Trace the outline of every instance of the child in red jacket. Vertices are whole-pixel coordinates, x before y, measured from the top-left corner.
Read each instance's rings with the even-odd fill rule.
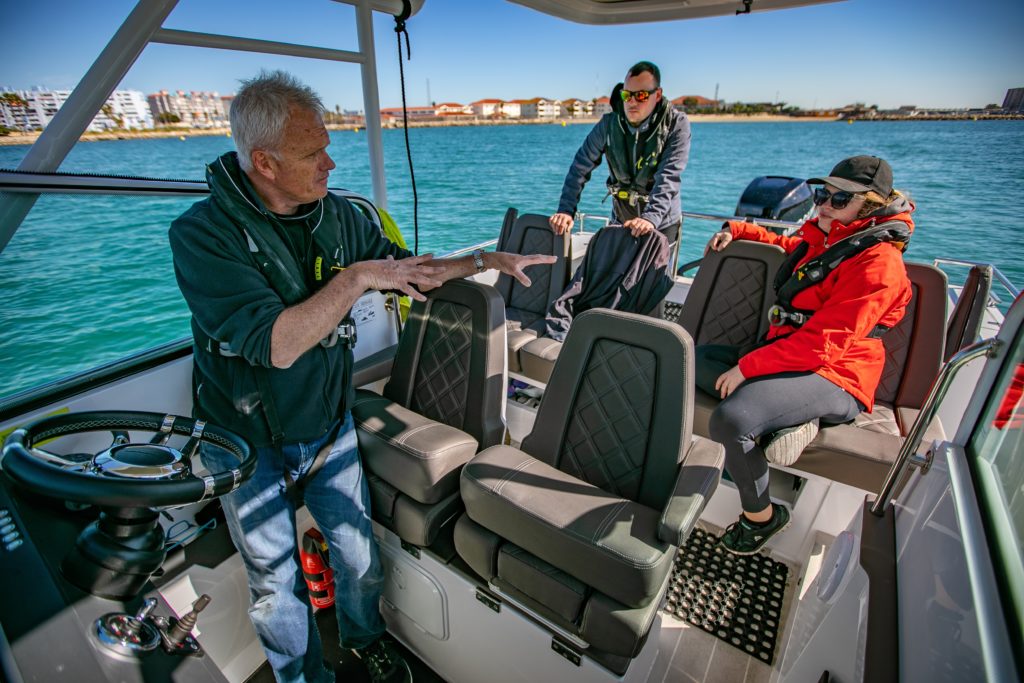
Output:
[[[789,510],[770,501],[768,493],[768,461],[789,466],[818,431],[818,421],[840,424],[871,408],[886,358],[880,336],[900,321],[912,296],[901,253],[913,229],[912,204],[893,187],[890,164],[878,157],[860,156],[841,161],[828,176],[807,181],[821,186],[813,193],[819,214],[791,236],[780,236],[752,223],[729,221],[710,241],[707,249],[719,251],[735,239],[747,239],[778,245],[790,255],[776,281],[779,296],[765,342],[743,356],[735,346],[703,345],[696,349],[697,387],[723,399],[710,418],[710,436],[726,446],[726,469],[739,489],[744,514],[725,531],[720,543],[737,554],[754,554],[774,535],[789,525]]]

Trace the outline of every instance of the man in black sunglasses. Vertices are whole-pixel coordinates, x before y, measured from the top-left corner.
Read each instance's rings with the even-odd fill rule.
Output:
[[[664,97],[660,85],[660,70],[652,62],[641,61],[630,68],[624,83],[617,86],[612,95],[612,112],[602,117],[589,134],[577,152],[564,182],[557,212],[548,219],[552,229],[561,234],[573,228],[573,218],[583,189],[603,156],[607,159],[610,173],[607,183],[609,193],[613,198],[613,219],[631,231],[634,236],[640,236],[656,229],[664,233],[675,254],[682,220],[679,192],[681,175],[687,163],[691,133],[689,121],[684,113],[677,112]]]

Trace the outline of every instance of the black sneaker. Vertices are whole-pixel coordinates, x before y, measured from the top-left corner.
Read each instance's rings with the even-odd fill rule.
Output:
[[[790,522],[790,513],[785,506],[772,503],[773,514],[771,519],[766,525],[756,525],[748,520],[745,515],[741,514],[739,520],[728,527],[720,539],[720,544],[731,553],[742,555],[749,555],[757,553],[767,542],[771,537],[787,528]]]
[[[355,654],[363,661],[373,683],[412,683],[411,671],[405,659],[397,649],[396,645],[390,636],[384,635],[365,648],[354,650]]]
[[[790,466],[796,462],[802,452],[816,436],[819,430],[819,424],[817,419],[795,426],[782,429],[762,436],[759,440],[766,459],[770,463],[782,466]]]

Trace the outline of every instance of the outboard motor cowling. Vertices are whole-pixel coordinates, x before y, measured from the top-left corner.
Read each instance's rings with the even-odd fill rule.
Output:
[[[793,221],[802,221],[807,219],[813,209],[812,192],[804,179],[781,176],[760,176],[751,181],[744,191],[735,210],[735,215],[755,219],[767,219]]]

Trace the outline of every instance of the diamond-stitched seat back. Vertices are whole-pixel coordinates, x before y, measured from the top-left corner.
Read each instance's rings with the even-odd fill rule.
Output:
[[[900,407],[921,408],[941,365],[945,344],[946,323],[947,279],[942,271],[930,265],[915,263],[906,263],[907,275],[911,282],[913,294],[903,319],[883,335],[882,340],[886,350],[886,362],[879,385],[875,393],[875,399]]]
[[[903,376],[903,372],[913,335],[913,326],[919,294],[917,286],[912,285],[912,299],[908,304],[903,319],[898,324],[883,335],[882,340],[886,354],[885,365],[877,388],[875,392],[875,399],[890,404],[894,404]]]
[[[777,246],[742,240],[733,242],[720,252],[709,252],[704,258],[684,301],[680,323],[694,338],[696,344],[725,344],[748,349],[767,331],[767,310],[774,302],[775,296],[771,283],[785,256],[783,250]]]
[[[531,287],[525,287],[509,275],[500,274],[496,286],[510,312],[508,316],[510,320],[524,320],[533,316],[543,317],[552,301],[562,294],[568,282],[570,262],[568,256],[569,234],[555,235],[548,222],[548,217],[537,214],[518,215],[515,209],[511,208],[507,211],[496,250],[512,253],[554,255],[558,260],[552,265],[535,265],[523,270],[532,282]]]
[[[560,457],[560,469],[607,491],[636,501],[648,445],[657,365],[654,355],[648,350],[602,339],[594,345],[573,406]]]
[[[522,451],[591,484],[659,510],[670,496],[681,457],[691,438],[693,403],[693,341],[684,329],[674,323],[630,313],[595,308],[575,318],[554,367],[532,431],[522,442]]]
[[[763,318],[761,314],[767,287],[767,265],[762,261],[743,258],[726,258],[718,270],[710,299],[706,305],[698,336],[694,341],[698,344],[725,344],[742,347],[756,342]]]
[[[531,287],[525,287],[517,280],[511,278],[511,291],[507,307],[542,314],[548,309],[551,286],[552,265],[536,265],[525,268],[524,272],[531,281]],[[526,254],[550,254],[552,243],[552,230],[548,225],[540,226],[528,225],[524,231],[521,246],[517,253]]]
[[[384,391],[386,397],[421,415],[464,431],[475,437],[483,449],[500,441],[504,426],[501,417],[504,375],[504,308],[500,297],[493,287],[467,280],[453,280],[428,294],[427,302],[414,302],[400,340],[391,377]]]
[[[463,410],[466,405],[472,334],[471,323],[471,312],[467,307],[445,301],[435,302],[428,322],[421,349],[414,382],[413,395],[409,408],[415,412],[461,430],[464,422]]]

